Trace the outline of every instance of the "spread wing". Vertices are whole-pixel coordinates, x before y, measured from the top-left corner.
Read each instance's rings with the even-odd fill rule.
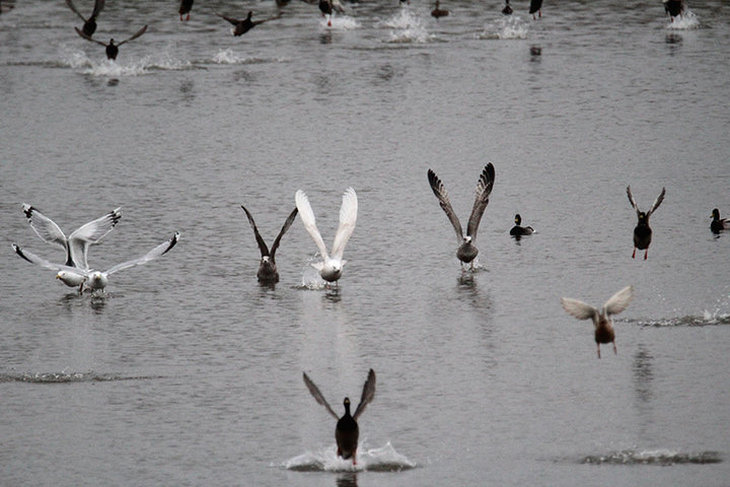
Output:
[[[640,212],[640,211],[635,201],[630,189],[630,184],[626,189],[628,198],[633,208],[634,208],[637,213],[637,216]]]
[[[321,393],[318,388],[309,378],[306,373],[303,372],[303,378],[304,382],[311,394],[319,404],[324,406],[327,410],[335,419],[340,419],[337,415],[333,410]]]
[[[121,208],[117,208],[111,212],[78,228],[68,237],[69,249],[72,260],[80,267],[84,269],[88,269],[87,254],[89,246],[96,244],[114,228],[121,218]]]
[[[659,207],[663,200],[665,195],[665,188],[663,187],[661,192],[660,194],[654,202],[652,206],[647,215],[650,215]]]
[[[326,247],[322,238],[316,226],[315,217],[307,196],[302,190],[298,190],[295,194],[295,201],[301,221],[317,246],[323,259],[327,260],[328,256]]]
[[[31,227],[34,231],[41,239],[50,244],[55,244],[60,246],[65,249],[67,248],[67,240],[65,235],[57,224],[41,213],[34,207],[27,204],[23,204],[23,210]]]
[[[99,15],[105,4],[105,0],[96,0],[95,3],[90,19],[95,19]],[[70,4],[70,0],[67,0],[67,4]]]
[[[279,13],[271,17],[264,19],[251,22],[255,25],[258,25],[268,21],[273,20],[279,19],[282,15],[282,12],[279,12]]]
[[[272,261],[280,243],[282,236],[286,233],[293,223],[299,210],[295,207],[288,217],[277,236],[272,245],[271,252]]]
[[[78,35],[87,40],[90,41],[94,42],[98,44],[106,47],[107,43],[92,38],[88,36],[79,29],[76,27],[74,27],[75,31],[79,34]]]
[[[142,28],[133,35],[127,39],[118,43],[117,46],[120,46],[139,37],[145,33],[148,27],[149,26],[145,25]]]
[[[331,0],[331,5],[333,10],[334,10],[338,13],[342,13],[346,12],[340,0]]]
[[[357,420],[359,416],[363,413],[367,405],[373,400],[375,392],[376,384],[376,377],[373,369],[370,369],[369,372],[368,377],[364,385],[360,401],[353,415],[353,419]]]
[[[334,240],[332,248],[332,257],[338,259],[342,259],[345,247],[355,228],[357,218],[358,206],[357,196],[353,187],[348,187],[343,195],[339,218],[339,225]]]
[[[495,171],[492,163],[488,163],[484,168],[480,176],[477,184],[474,205],[467,226],[467,235],[472,237],[472,241],[475,242],[480,221],[489,201],[489,197],[493,188],[495,176]]]
[[[72,2],[72,0],[66,0],[67,5],[82,21],[86,22],[86,20],[82,14],[80,13]]]
[[[628,286],[615,293],[603,306],[603,310],[606,315],[618,314],[626,309],[633,297],[633,286]]]
[[[254,232],[257,243],[262,257],[269,255],[269,251],[267,246],[260,234],[253,218],[249,211],[241,204],[241,208],[243,209]]]
[[[567,313],[576,318],[581,320],[585,320],[593,318],[598,315],[598,310],[594,307],[581,301],[569,298],[561,298],[561,302],[562,306]]]
[[[461,244],[463,240],[463,231],[458,218],[455,213],[449,200],[447,191],[441,181],[430,168],[428,171],[428,179],[432,190],[439,201],[439,204],[446,214],[456,232],[458,244]]]
[[[180,235],[177,231],[169,240],[159,245],[143,256],[114,266],[109,269],[105,274],[110,275],[121,270],[143,264],[155,259],[163,255],[174,247],[179,239]]]
[[[52,263],[30,252],[22,250],[19,246],[14,243],[13,242],[12,247],[17,255],[28,262],[57,272],[63,270],[77,274],[86,274],[86,271],[77,268],[71,267],[61,264]]]
[[[223,15],[217,12],[214,12],[216,15],[222,18],[230,23],[235,26],[239,24],[242,21],[237,19]]]

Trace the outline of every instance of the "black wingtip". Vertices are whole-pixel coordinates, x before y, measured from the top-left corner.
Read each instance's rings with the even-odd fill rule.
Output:
[[[161,255],[163,255],[172,249],[177,243],[180,237],[180,232],[176,232],[170,240],[170,244],[169,245]]]
[[[441,181],[438,177],[433,170],[429,169],[427,174],[430,186],[432,190],[437,197],[439,196],[439,189],[442,185]]]
[[[13,243],[12,246],[13,249],[18,256],[30,263],[34,263],[22,252],[22,250],[17,244]]]
[[[24,213],[28,219],[31,219],[33,211],[38,211],[31,205],[24,205],[23,209]]]

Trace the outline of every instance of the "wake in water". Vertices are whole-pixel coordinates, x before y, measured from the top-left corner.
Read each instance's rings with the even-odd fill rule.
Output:
[[[68,372],[62,371],[60,372],[30,373],[0,373],[0,383],[7,382],[21,382],[37,384],[54,384],[73,383],[96,382],[122,381],[131,380],[144,380],[160,378],[163,377],[143,376],[123,376],[112,374],[100,374],[93,372]]]
[[[694,326],[707,326],[730,325],[730,313],[721,312],[718,310],[712,312],[705,310],[702,316],[688,316],[660,319],[636,320],[629,320],[628,322],[637,324],[643,327],[671,327]]]
[[[335,445],[313,452],[307,452],[285,461],[282,465],[285,469],[294,471],[315,472],[325,471],[330,472],[352,472],[367,471],[396,472],[415,468],[417,465],[406,457],[395,450],[389,441],[382,448],[367,449],[363,442],[358,450],[357,465],[353,465],[351,460],[347,460],[337,457]]]
[[[138,76],[147,74],[151,71],[162,71],[169,70],[176,71],[180,70],[197,69],[190,61],[186,61],[174,59],[164,52],[154,58],[150,56],[146,56],[136,61],[124,62],[98,58],[89,58],[84,51],[74,50],[64,50],[60,53],[61,59],[60,66],[75,69],[81,69],[83,74],[102,77],[119,77]]]
[[[504,16],[496,21],[486,26],[484,32],[478,35],[478,39],[495,39],[499,40],[520,39],[526,39],[529,31],[529,27],[530,23],[523,21],[521,17],[517,15]]]
[[[687,8],[682,14],[676,17],[666,25],[666,29],[679,30],[686,30],[697,29],[701,27],[700,22],[696,15]]]
[[[667,466],[681,464],[714,464],[723,462],[722,458],[718,452],[710,451],[691,453],[685,453],[678,451],[667,449],[659,449],[655,450],[625,450],[599,455],[590,455],[582,458],[579,462],[583,464],[600,465],[652,465]]]
[[[385,42],[394,43],[426,43],[435,36],[429,34],[421,18],[413,14],[409,8],[401,8],[399,12],[390,18],[380,23],[380,26],[388,27],[395,30],[390,32],[390,38]]]

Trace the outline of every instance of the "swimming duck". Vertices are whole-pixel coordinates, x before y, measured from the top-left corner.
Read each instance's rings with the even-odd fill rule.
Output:
[[[183,15],[186,15],[186,18],[184,20],[189,21],[190,19],[190,12],[193,6],[194,0],[181,0],[179,9],[180,21],[184,21],[183,20]]]
[[[536,12],[541,19],[541,8],[543,1],[544,0],[531,0],[530,4],[529,13],[533,15],[533,19],[535,19],[535,13],[536,15]]]
[[[719,208],[712,209],[712,220],[710,228],[713,233],[718,234],[723,231],[730,229],[730,219],[720,219]]]
[[[149,26],[145,25],[137,32],[129,38],[116,44],[113,38],[111,38],[108,44],[90,37],[77,28],[75,28],[76,32],[83,38],[89,41],[95,42],[100,45],[105,46],[106,50],[105,50],[107,58],[111,60],[115,60],[117,56],[119,51],[119,47],[126,43],[139,37],[145,33],[148,27]]]
[[[521,218],[520,214],[516,214],[514,219],[515,225],[510,231],[510,235],[518,238],[525,235],[529,235],[533,233],[534,229],[530,226],[522,227],[521,224]]]
[[[627,186],[627,194],[632,207],[637,211],[638,223],[633,232],[634,248],[631,258],[635,258],[636,249],[645,250],[644,260],[646,260],[648,255],[648,248],[651,242],[652,236],[652,230],[649,225],[649,218],[654,211],[659,207],[663,200],[665,195],[665,188],[663,188],[660,194],[654,202],[651,208],[648,212],[644,212],[640,211],[633,197],[629,186]]]
[[[291,212],[273,243],[270,251],[260,234],[253,218],[249,211],[242,205],[241,205],[254,232],[255,236],[261,255],[260,263],[257,274],[258,281],[264,283],[275,283],[279,281],[279,276],[275,260],[275,254],[281,239],[284,234],[291,226],[299,210],[296,208]]]
[[[430,168],[428,172],[428,179],[432,190],[439,201],[440,206],[444,210],[456,233],[459,244],[456,254],[462,264],[470,264],[473,270],[474,260],[478,254],[478,250],[475,244],[480,221],[489,201],[489,197],[494,184],[495,172],[492,163],[488,163],[484,168],[479,178],[476,188],[476,194],[474,203],[467,227],[466,237],[464,236],[461,224],[452,207],[446,190],[442,182]]]
[[[303,379],[305,384],[312,395],[319,404],[324,406],[333,417],[338,420],[335,429],[335,436],[337,447],[337,455],[344,459],[352,459],[353,466],[357,464],[356,457],[358,443],[359,431],[357,420],[364,411],[366,407],[372,400],[375,394],[376,378],[374,370],[370,369],[368,374],[368,378],[364,384],[360,401],[353,415],[350,414],[350,401],[348,397],[345,397],[343,403],[345,410],[344,416],[340,417],[335,413],[317,387],[305,373],[303,373]]]
[[[683,0],[663,0],[664,7],[665,9],[665,13],[670,16],[671,21],[673,21],[675,17],[680,16],[684,11],[685,5]]]
[[[505,0],[505,5],[503,9],[502,10],[502,14],[505,15],[511,15],[513,12],[513,10],[509,3],[509,0]]]
[[[91,37],[96,30],[97,26],[96,19],[105,5],[105,0],[96,0],[94,6],[92,13],[88,19],[85,19],[83,15],[78,11],[72,2],[72,0],[66,0],[67,6],[78,16],[85,22],[82,28],[83,33],[90,37]]]
[[[610,316],[621,312],[625,310],[633,297],[633,286],[627,286],[613,295],[603,306],[600,311],[594,307],[578,300],[567,298],[561,298],[561,302],[562,306],[567,313],[576,318],[582,320],[592,319],[594,326],[594,336],[597,346],[597,350],[598,358],[601,359],[600,350],[600,344],[612,343],[615,355],[617,352],[615,341],[615,333],[612,320]]]
[[[251,21],[253,11],[249,11],[245,19],[238,19],[226,16],[215,12],[215,14],[231,23],[234,27],[232,32],[234,36],[240,36],[246,33],[253,28],[258,25],[268,21],[277,19],[281,17],[282,13],[280,12],[276,15],[263,20]]]
[[[440,9],[440,4],[439,0],[436,0],[435,4],[435,8],[431,11],[431,15],[438,20],[440,17],[444,17],[449,15],[449,11],[444,9]]]

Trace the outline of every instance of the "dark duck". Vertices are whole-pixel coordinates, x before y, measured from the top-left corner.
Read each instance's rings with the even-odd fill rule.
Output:
[[[431,11],[431,15],[438,20],[439,18],[444,17],[449,15],[449,11],[445,9],[440,9],[440,4],[439,0],[435,1],[435,8]]]
[[[86,36],[91,37],[97,29],[96,19],[105,5],[105,0],[96,0],[91,14],[87,20],[76,8],[71,0],[66,0],[67,5],[84,23],[82,31]]]
[[[510,235],[513,236],[518,240],[521,236],[530,235],[535,231],[531,226],[522,227],[521,224],[522,220],[520,214],[516,214],[514,220],[515,225],[510,231]]]
[[[712,221],[710,226],[712,233],[718,234],[726,230],[730,229],[730,220],[726,219],[721,219],[719,210],[720,209],[716,208],[712,210]]]
[[[190,21],[190,14],[194,1],[195,0],[181,0],[179,9],[180,21]]]
[[[297,207],[291,212],[274,241],[270,250],[261,236],[254,220],[249,211],[242,205],[240,206],[244,211],[252,228],[261,254],[261,258],[257,274],[258,281],[262,283],[275,283],[279,281],[279,276],[275,259],[275,255],[280,243],[281,238],[291,226],[298,212]]]
[[[638,221],[633,233],[634,249],[631,257],[635,259],[636,249],[645,250],[644,261],[648,256],[648,249],[651,243],[652,237],[652,230],[649,225],[649,219],[653,212],[659,207],[663,200],[665,195],[665,188],[663,188],[660,194],[654,202],[651,208],[648,212],[644,212],[639,209],[635,201],[631,192],[630,186],[627,186],[627,195],[632,207],[636,210]]]
[[[232,24],[234,28],[232,32],[234,36],[241,36],[256,26],[271,20],[280,18],[282,14],[280,13],[274,16],[265,19],[254,21],[252,19],[253,12],[249,11],[245,19],[238,19],[226,16],[215,12],[215,14]]]
[[[337,421],[335,432],[335,436],[337,447],[337,455],[344,459],[352,459],[353,466],[357,464],[356,458],[359,435],[359,429],[357,420],[364,411],[366,407],[372,400],[375,394],[376,378],[374,370],[370,369],[362,391],[360,402],[355,410],[354,414],[350,414],[350,401],[349,397],[345,397],[343,403],[345,410],[344,416],[340,417],[333,410],[317,387],[305,373],[303,373],[303,379],[305,384],[312,395],[319,404],[324,406],[327,410]]]
[[[76,32],[82,37],[89,41],[95,42],[105,47],[106,57],[111,60],[116,60],[120,46],[139,37],[145,33],[148,27],[146,24],[132,36],[118,43],[115,43],[114,38],[110,39],[109,43],[105,43],[99,40],[93,39],[85,34],[77,28],[75,28]]]

